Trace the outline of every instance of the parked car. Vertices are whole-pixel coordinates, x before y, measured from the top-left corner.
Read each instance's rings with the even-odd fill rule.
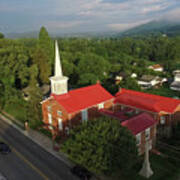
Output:
[[[11,152],[11,150],[9,146],[3,142],[0,142],[0,153],[3,154],[7,154]]]
[[[92,176],[92,174],[85,168],[81,166],[77,165],[75,166],[71,169],[71,173],[77,176],[82,180],[90,180],[90,179]]]

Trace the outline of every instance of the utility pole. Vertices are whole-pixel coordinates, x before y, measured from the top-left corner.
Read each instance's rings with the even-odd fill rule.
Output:
[[[145,148],[145,154],[143,166],[139,173],[140,175],[146,177],[144,178],[148,178],[153,175],[153,172],[150,166],[149,157],[149,141],[146,141]]]

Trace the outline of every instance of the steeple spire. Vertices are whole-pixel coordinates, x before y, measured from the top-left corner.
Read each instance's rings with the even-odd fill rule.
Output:
[[[57,95],[59,95],[64,94],[68,92],[68,77],[64,76],[63,76],[61,63],[60,58],[58,44],[56,40],[55,45],[55,69],[54,76],[50,77],[51,85],[51,93]]]
[[[60,76],[62,77],[63,76],[61,62],[60,61],[60,57],[58,43],[56,39],[55,44],[55,77]]]

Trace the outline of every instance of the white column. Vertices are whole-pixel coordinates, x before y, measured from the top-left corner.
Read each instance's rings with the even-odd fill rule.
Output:
[[[149,141],[146,141],[145,148],[145,154],[143,166],[139,173],[140,175],[146,177],[144,178],[148,178],[153,175],[153,172],[150,166],[149,157]]]

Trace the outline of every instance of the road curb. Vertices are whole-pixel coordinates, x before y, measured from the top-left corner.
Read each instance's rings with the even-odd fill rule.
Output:
[[[9,119],[0,113],[0,118],[11,126],[17,130],[22,134],[27,137],[32,141],[37,144],[46,151],[61,161],[65,163],[68,167],[72,168],[74,165],[73,163],[69,161],[65,155],[63,153],[54,151],[52,148],[52,146],[48,148],[46,147],[40,142],[36,139],[31,137],[29,132],[25,130],[23,130],[15,124]],[[36,133],[38,133],[37,131]]]

